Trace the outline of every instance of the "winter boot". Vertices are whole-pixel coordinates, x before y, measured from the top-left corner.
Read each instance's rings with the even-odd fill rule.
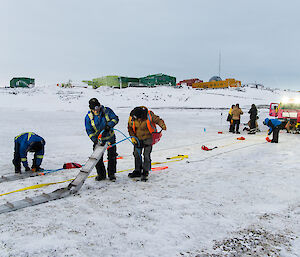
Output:
[[[141,176],[141,181],[146,182],[148,180],[148,176],[149,172],[148,171],[144,171]]]
[[[135,170],[127,175],[129,176],[127,177],[133,178],[137,177],[141,177],[141,171]]]
[[[20,174],[21,172],[21,164],[15,161],[15,159],[13,159],[12,162],[14,165],[15,169],[15,173]]]
[[[141,181],[146,182],[148,180],[148,176],[142,175],[141,177]]]
[[[116,180],[116,176],[114,175],[113,175],[109,177],[109,180],[113,182],[117,181]]]
[[[102,177],[98,175],[95,177],[96,182],[97,181],[101,181],[106,179],[106,177]]]
[[[255,134],[255,132],[256,134],[255,129],[251,129],[248,133],[249,134]]]

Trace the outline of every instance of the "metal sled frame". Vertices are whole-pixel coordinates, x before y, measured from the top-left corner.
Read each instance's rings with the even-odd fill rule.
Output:
[[[44,193],[40,195],[31,198],[27,197],[21,200],[13,202],[7,202],[6,204],[0,205],[0,214],[9,212],[36,205],[58,199],[66,197],[73,194],[76,194],[80,189],[91,172],[99,160],[100,160],[108,146],[107,142],[104,146],[97,144],[92,154],[89,158],[76,177],[68,186],[64,188],[58,189],[48,194]]]

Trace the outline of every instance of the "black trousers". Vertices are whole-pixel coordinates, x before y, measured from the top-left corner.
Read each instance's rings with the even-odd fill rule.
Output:
[[[250,119],[250,129],[256,129],[256,119]]]
[[[234,132],[234,127],[233,120],[230,121],[229,132]]]
[[[107,150],[108,165],[107,169],[108,177],[112,177],[116,173],[116,169],[117,159],[116,160],[117,155],[116,150],[117,150],[115,145]],[[100,178],[106,178],[106,169],[103,160],[103,155],[102,157],[98,162],[95,167],[96,167],[97,173]],[[95,148],[96,144],[94,144],[93,149]]]
[[[273,133],[273,137],[272,141],[276,143],[278,143],[279,134],[280,128],[276,127],[275,127],[272,132]]]
[[[15,170],[21,170],[21,160],[19,151],[20,147],[19,143],[15,142],[14,147],[14,157],[12,161],[15,167]]]
[[[20,147],[19,143],[15,142],[14,149],[14,159],[12,161],[13,165],[14,163],[15,169],[16,170],[21,170],[21,162],[20,151]],[[37,158],[37,154],[35,151],[32,165],[32,168],[37,168],[38,166],[36,164]]]
[[[148,174],[151,169],[151,162],[152,142],[152,138],[148,138],[150,139],[140,140],[140,144],[139,146],[135,145],[133,154],[135,159],[135,171],[140,172],[141,172],[145,175],[149,175]],[[143,156],[145,158],[142,158],[142,154]]]
[[[234,132],[239,132],[239,130],[240,120],[233,120],[233,125],[234,129],[233,127],[233,132],[236,131]]]

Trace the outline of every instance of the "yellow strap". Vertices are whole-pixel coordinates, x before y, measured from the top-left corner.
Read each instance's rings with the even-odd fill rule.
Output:
[[[23,162],[27,161],[27,158],[21,158],[22,163]]]
[[[179,155],[174,157],[168,158],[172,160],[168,161],[160,162],[154,162],[150,164],[152,165],[164,164],[166,163],[175,162],[183,160],[186,158],[188,158],[188,155]]]
[[[177,156],[176,156],[168,158],[169,159],[183,159],[188,158],[188,155],[179,155]]]
[[[92,126],[95,132],[94,134],[98,132],[98,131],[95,125],[94,119],[94,115],[90,112],[88,115],[90,119],[91,123]]]
[[[32,186],[27,187],[12,191],[7,193],[1,194],[0,195],[1,196],[7,195],[12,193],[24,191],[28,190],[35,189],[51,185],[62,183],[73,180],[74,179],[69,179],[71,180],[68,180],[57,182],[42,184],[40,184]]]
[[[18,192],[34,189],[40,188],[56,184],[64,183],[69,181],[73,181],[75,179],[73,178],[71,179],[70,179],[62,181],[49,183],[44,184],[40,184],[27,187],[16,190],[6,193],[0,194],[0,196],[2,196]],[[188,155],[179,155],[177,156],[172,157],[169,159],[173,159],[171,161],[157,162],[150,163],[153,165],[163,164],[173,162],[180,161],[186,158],[188,158]],[[128,169],[117,171],[117,173],[134,170],[135,169],[132,168]],[[92,175],[87,178],[92,178],[98,175]]]
[[[43,155],[37,155],[37,158],[42,159],[43,159]]]

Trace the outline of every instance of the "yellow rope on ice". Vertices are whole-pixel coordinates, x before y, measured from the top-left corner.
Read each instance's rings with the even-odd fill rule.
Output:
[[[57,184],[68,182],[74,180],[74,178],[70,179],[62,181],[49,183],[39,184],[23,188],[19,189],[9,192],[1,194],[0,195],[1,196],[2,196],[18,192],[35,189],[44,187],[52,185]],[[188,158],[188,155],[180,155],[176,156],[168,158],[168,159],[172,159],[171,160],[160,162],[153,162],[152,165],[156,165],[161,164],[173,162],[180,161],[186,158]],[[129,168],[131,169],[126,169],[118,171],[116,172],[119,173],[133,170],[133,168]],[[87,178],[92,178],[98,175],[92,175]]]

